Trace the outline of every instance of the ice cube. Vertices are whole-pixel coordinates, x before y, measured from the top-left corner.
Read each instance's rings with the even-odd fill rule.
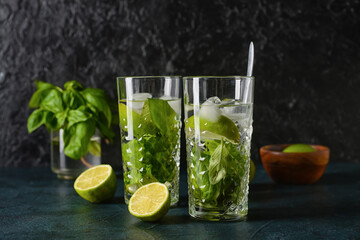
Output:
[[[211,122],[217,122],[222,114],[222,113],[218,106],[219,104],[214,102],[217,102],[215,98],[216,98],[221,102],[217,97],[214,97],[211,99],[216,101],[208,101],[209,99],[204,103],[202,104],[199,115],[200,115],[200,118],[204,119]]]
[[[179,99],[175,99],[169,96],[163,95],[165,96],[160,97],[160,99],[165,100],[169,100],[171,101],[167,101],[168,103],[176,113],[178,116],[181,115],[181,100]]]
[[[139,113],[141,113],[144,103],[145,100],[149,98],[152,98],[152,95],[149,93],[134,93],[132,96],[132,100],[133,100],[129,106],[135,111]]]
[[[134,99],[132,100],[139,101],[144,101],[149,98],[152,98],[152,94],[148,93],[134,93],[132,97]]]
[[[221,100],[216,96],[214,96],[209,98],[208,98],[204,104],[206,103],[221,104]]]
[[[223,99],[225,100],[221,101],[221,105],[230,105],[235,104],[235,100],[233,99]]]

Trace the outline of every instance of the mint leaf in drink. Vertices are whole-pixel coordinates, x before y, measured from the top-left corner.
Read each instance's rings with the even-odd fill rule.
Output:
[[[151,167],[152,175],[161,182],[164,183],[167,181],[170,182],[174,179],[176,172],[176,163],[173,154],[175,146],[178,142],[176,140],[169,138],[165,136],[153,136],[149,137],[145,137],[140,141],[144,147],[143,146],[144,152],[144,158],[146,158],[147,162]]]
[[[245,173],[245,169],[244,166],[246,165],[246,161],[245,150],[243,146],[240,146],[240,150],[236,145],[231,144],[227,144],[226,147],[228,149],[229,155],[227,167],[227,171],[229,175],[236,175],[240,177],[244,177]]]
[[[124,165],[129,169],[129,173],[128,174],[124,174],[124,183],[126,186],[134,184],[134,186],[140,186],[140,181],[142,177],[142,172],[141,174],[139,170],[144,167],[143,158],[143,156],[140,150],[142,146],[138,141],[134,140],[131,141],[127,143],[123,144],[122,145],[122,154]]]
[[[73,159],[79,159],[87,154],[89,150],[89,144],[92,136],[94,135],[95,131],[95,123],[93,120],[89,119],[89,120],[82,122],[77,123],[68,129],[65,129],[64,134],[64,135],[68,135],[68,136],[65,141],[65,145],[64,152],[65,154]]]
[[[191,178],[191,188],[194,189],[195,199],[203,199],[201,206],[211,207],[212,206],[217,206],[218,197],[220,196],[221,192],[221,186],[222,188],[221,182],[214,184],[210,184],[209,168],[209,164],[212,152],[208,151],[202,151],[198,146],[194,146],[192,150],[193,154],[192,153],[191,164],[192,165],[190,174]],[[220,144],[213,141],[213,143],[218,145]],[[200,161],[197,159],[203,159]]]
[[[88,88],[82,91],[81,90],[81,94],[87,102],[89,104],[95,108],[96,110],[104,115],[107,122],[106,123],[107,126],[110,126],[111,122],[112,115],[110,107],[108,104],[107,96],[103,90],[91,88]]]
[[[195,144],[195,145],[192,149],[191,165],[189,183],[193,193],[195,199],[202,199],[195,204],[205,207],[209,209],[214,208],[220,208],[227,205],[230,202],[237,202],[242,197],[240,181],[245,175],[245,166],[246,158],[245,151],[241,145],[238,150],[239,145],[226,140],[227,139],[220,140],[204,139],[205,146],[200,147]]]
[[[214,185],[215,184],[216,184],[220,181],[226,176],[227,164],[227,160],[229,153],[223,141],[221,141],[221,144],[215,149],[211,155],[210,161],[209,164],[209,172],[210,184]]]
[[[169,135],[173,130],[176,123],[176,112],[171,107],[167,101],[160,99],[148,99],[150,115],[153,122],[160,131],[162,135]]]
[[[41,102],[40,107],[45,110],[55,113],[61,112],[64,111],[64,104],[62,98],[62,94],[59,90],[55,89],[51,89],[44,99]]]
[[[125,135],[123,135],[122,148],[122,154],[124,163],[127,167],[128,171],[124,176],[125,183],[127,192],[133,193],[134,185],[138,187],[145,184],[156,181],[164,183],[167,182],[172,183],[176,179],[178,168],[175,158],[178,157],[179,136],[179,132],[181,124],[176,118],[176,114],[167,101],[160,99],[147,99],[142,102],[136,102],[137,106],[142,104],[142,109],[135,111],[131,108],[133,102],[128,102],[128,105],[118,103],[120,124],[122,132],[128,132],[128,136],[133,135],[134,139],[128,142],[124,142]]]

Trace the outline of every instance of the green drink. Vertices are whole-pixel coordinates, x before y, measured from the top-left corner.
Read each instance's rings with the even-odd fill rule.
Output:
[[[252,130],[252,118],[253,106],[252,101],[245,101],[237,99],[230,99],[231,94],[223,94],[222,100],[218,97],[209,97],[203,96],[207,100],[201,101],[201,92],[205,90],[197,87],[198,86],[210,85],[208,89],[214,89],[213,85],[219,86],[219,84],[230,84],[225,89],[231,89],[232,78],[224,79],[218,77],[212,79],[207,76],[204,80],[192,78],[185,78],[185,122],[186,144],[187,151],[189,202],[189,214],[194,217],[206,220],[217,221],[238,220],[245,219],[248,211],[248,193],[250,158],[250,149]],[[249,78],[252,87],[253,79]],[[200,83],[196,86],[196,79]]]
[[[159,182],[163,183],[169,188],[171,200],[171,205],[176,205],[179,199],[179,176],[180,154],[181,105],[181,98],[171,97],[167,94],[157,98],[152,98],[152,94],[148,93],[135,93],[131,94],[131,99],[118,99],[121,140],[123,166],[124,172],[125,200],[127,203],[136,190],[142,186],[152,182]],[[161,79],[153,79],[155,82]],[[132,82],[127,84],[134,84],[134,80]],[[144,83],[144,80],[139,81]]]

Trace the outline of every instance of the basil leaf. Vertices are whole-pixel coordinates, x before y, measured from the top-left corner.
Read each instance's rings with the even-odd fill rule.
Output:
[[[91,141],[89,145],[89,151],[92,155],[96,156],[101,157],[101,148],[100,144],[96,141]]]
[[[55,114],[49,111],[45,111],[44,114],[44,122],[48,131],[49,131],[50,133],[51,129],[56,130],[58,125],[56,116],[55,115]]]
[[[27,123],[28,132],[31,133],[39,127],[44,123],[44,110],[40,109],[36,109],[38,110],[33,111],[31,115],[29,117]]]
[[[64,111],[64,106],[62,98],[62,95],[60,91],[56,89],[51,89],[44,99],[42,101],[40,105],[42,108],[51,112],[56,113]]]
[[[99,89],[90,88],[84,89],[86,90],[81,91],[81,93],[85,100],[91,105],[95,107],[97,111],[103,113],[107,121],[106,125],[110,127],[112,114],[109,106],[107,97],[104,91]]]
[[[247,157],[246,156],[244,146],[240,146],[240,150],[238,150],[236,146],[232,144],[231,144],[226,145],[226,146],[228,150],[229,154],[227,169],[227,173],[230,175],[236,175],[239,177],[243,177],[245,173],[245,169]]]
[[[64,153],[68,156],[73,159],[79,159],[87,154],[89,150],[89,144],[91,140],[91,137],[94,135],[95,131],[95,123],[93,120],[89,119],[89,120],[82,122],[77,123],[70,128],[72,130],[68,131],[64,131],[64,139],[65,144]],[[67,135],[70,134],[70,136],[65,136],[66,135]]]
[[[153,122],[160,131],[162,135],[169,135],[169,133],[173,130],[176,123],[176,113],[171,107],[168,103],[167,101],[160,99],[147,99],[148,103],[149,103],[149,107],[151,118]]]
[[[91,114],[87,112],[87,108],[84,106],[82,106],[75,110],[69,110],[67,120],[68,118],[68,127],[70,127],[74,124],[85,121],[92,117],[92,115]]]
[[[37,90],[43,90],[56,88],[56,86],[52,84],[46,82],[35,80],[35,82]]]
[[[223,141],[222,141],[220,145],[218,145],[218,146],[212,154],[210,159],[209,166],[209,179],[211,184],[216,184],[222,180],[224,177],[225,179],[227,164],[227,160],[229,153],[229,152],[225,145]]]
[[[74,80],[73,81],[69,81],[64,84],[64,89],[66,90],[70,90],[72,89],[80,91],[84,89],[83,85],[82,85],[78,82]]]
[[[56,86],[52,84],[40,81],[35,80],[36,88],[37,89],[32,96],[29,103],[29,108],[37,108],[39,107],[41,102],[46,96],[49,92],[50,89],[52,89],[56,88]]]
[[[85,100],[84,99],[81,94],[78,91],[71,89],[69,90],[65,90],[63,94],[63,100],[65,104],[66,104],[68,108],[72,109],[76,109],[81,106],[86,104]]]
[[[55,129],[53,130],[57,130],[63,127],[64,124],[67,117],[68,111],[64,111],[66,112],[60,112],[55,114],[56,120],[57,118],[57,123]]]

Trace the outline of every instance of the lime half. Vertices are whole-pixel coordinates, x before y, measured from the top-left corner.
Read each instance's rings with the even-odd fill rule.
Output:
[[[74,188],[79,195],[83,198],[93,203],[98,203],[110,200],[113,198],[116,191],[117,181],[115,173],[110,165],[104,164],[102,165],[98,165],[87,170],[82,173],[76,180],[74,184]]]
[[[138,189],[133,195],[130,199],[128,208],[130,213],[134,216],[144,221],[157,221],[166,215],[170,206],[170,195],[168,189],[165,184],[154,182],[156,183],[151,183],[143,186]]]
[[[309,152],[313,152],[317,151],[310,145],[306,144],[293,144],[283,149],[283,152],[288,153],[296,153]]]
[[[199,120],[200,134],[201,138],[220,139],[224,137],[233,142],[238,143],[240,142],[240,136],[239,131],[234,122],[229,118],[223,115],[218,116],[216,123],[200,117],[194,117],[194,115],[185,121],[185,129],[188,133],[194,131],[195,127],[195,121]]]

